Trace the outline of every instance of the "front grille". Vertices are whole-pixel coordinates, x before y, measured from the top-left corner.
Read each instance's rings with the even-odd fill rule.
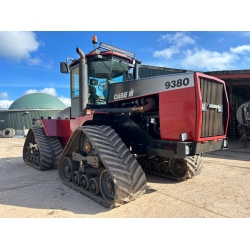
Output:
[[[207,110],[202,112],[202,120],[201,137],[207,137],[212,136],[223,135],[224,133],[224,129],[223,112],[218,112],[218,108],[209,108],[209,104],[218,105],[223,105],[224,88],[222,83],[211,80],[213,79],[208,79],[200,77],[200,84],[202,99],[202,103],[206,103],[204,104],[208,106]]]

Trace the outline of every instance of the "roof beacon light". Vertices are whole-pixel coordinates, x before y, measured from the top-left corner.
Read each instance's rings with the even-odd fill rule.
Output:
[[[97,36],[92,36],[92,42],[94,46],[94,48],[97,43]]]

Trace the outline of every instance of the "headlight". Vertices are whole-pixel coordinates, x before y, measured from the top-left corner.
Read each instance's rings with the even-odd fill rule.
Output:
[[[226,139],[224,139],[223,143],[223,147],[226,148],[228,147],[228,140]]]
[[[189,155],[190,153],[190,147],[187,145],[186,144],[185,151],[186,155]]]
[[[180,140],[183,141],[187,140],[187,133],[183,133],[179,135]]]

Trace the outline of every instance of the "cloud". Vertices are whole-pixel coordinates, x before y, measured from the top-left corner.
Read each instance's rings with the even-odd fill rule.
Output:
[[[0,98],[5,99],[6,97],[6,100],[9,96],[7,92],[6,91],[1,93],[0,94]]]
[[[189,36],[182,32],[178,32],[174,34],[170,34],[162,35],[159,40],[160,42],[165,41],[170,42],[168,43],[173,44],[178,47],[182,47],[191,44],[195,44],[195,40]]]
[[[0,32],[0,56],[20,62],[20,61],[25,60],[30,65],[37,65],[41,63],[40,59],[31,57],[31,53],[36,51],[39,47],[40,43],[36,40],[36,34],[33,32],[25,31],[27,32],[19,31],[16,32],[12,31],[3,31],[5,32]]]
[[[49,94],[53,96],[57,96],[57,92],[56,92],[55,88],[51,87],[49,88],[45,88],[40,91],[41,93],[45,93]]]
[[[49,94],[53,96],[57,96],[57,92],[56,92],[55,88],[51,87],[49,88],[45,88],[41,90],[34,89],[30,89],[24,92],[24,94],[39,93],[44,93]]]
[[[179,51],[178,47],[172,46],[168,48],[160,51],[155,51],[153,54],[154,57],[166,59],[170,59],[174,53],[175,54],[179,52]]]
[[[170,46],[164,49],[160,50],[155,50],[153,53],[153,57],[156,58],[161,59],[161,64],[168,66],[166,67],[180,68],[179,64],[186,69],[192,70],[223,70],[232,68],[238,66],[234,63],[240,60],[241,65],[250,61],[248,57],[250,50],[250,45],[243,45],[236,47],[231,47],[228,51],[222,52],[212,51],[204,49],[200,47],[196,44],[197,37],[192,37],[188,36],[185,32],[177,32],[173,34],[166,34],[161,36],[157,41],[165,43],[167,42]],[[220,42],[225,41],[225,39],[221,37],[216,41]],[[245,32],[244,36],[250,36],[250,32]],[[175,60],[170,60],[175,54]],[[186,46],[185,50],[182,48]]]
[[[230,48],[230,50],[232,53],[245,54],[246,52],[250,52],[250,45],[241,45],[243,46],[239,46],[234,48]]]
[[[58,97],[58,99],[62,101],[67,107],[71,106],[71,99],[70,98],[62,97]]]
[[[4,110],[8,109],[10,105],[15,101],[12,100],[0,100],[0,110]]]
[[[221,42],[225,40],[224,38],[220,38],[219,40],[218,38],[218,42]]]
[[[70,98],[62,97],[64,96],[58,97],[58,95],[55,88],[51,87],[49,88],[45,88],[40,90],[34,89],[30,89],[24,92],[26,93],[23,94],[39,93],[44,93],[49,94],[56,97],[64,103],[67,107],[70,106],[71,106],[71,100]]]
[[[30,89],[24,92],[25,96],[27,94],[35,93],[38,93],[39,91],[35,89]]]
[[[227,52],[220,53],[218,52],[214,52],[202,49],[203,50],[195,50],[193,53],[191,50],[187,50],[184,54],[185,54],[185,58],[182,61],[182,66],[188,69],[189,69],[193,68],[198,69],[217,70],[224,70],[230,68],[232,63],[236,61],[238,59],[237,55]]]
[[[153,56],[157,58],[164,59],[169,59],[173,56],[172,55],[180,53],[180,48],[191,44],[195,44],[195,40],[189,36],[182,32],[178,32],[174,34],[166,34],[161,36],[158,41],[161,42],[168,42],[169,44],[173,44],[173,45],[169,47],[162,50],[158,50],[153,52]]]

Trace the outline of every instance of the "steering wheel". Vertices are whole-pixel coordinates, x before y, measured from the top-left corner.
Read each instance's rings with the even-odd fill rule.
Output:
[[[98,84],[98,89],[102,91],[105,89],[103,88],[107,86],[107,84],[106,80],[103,81]]]

